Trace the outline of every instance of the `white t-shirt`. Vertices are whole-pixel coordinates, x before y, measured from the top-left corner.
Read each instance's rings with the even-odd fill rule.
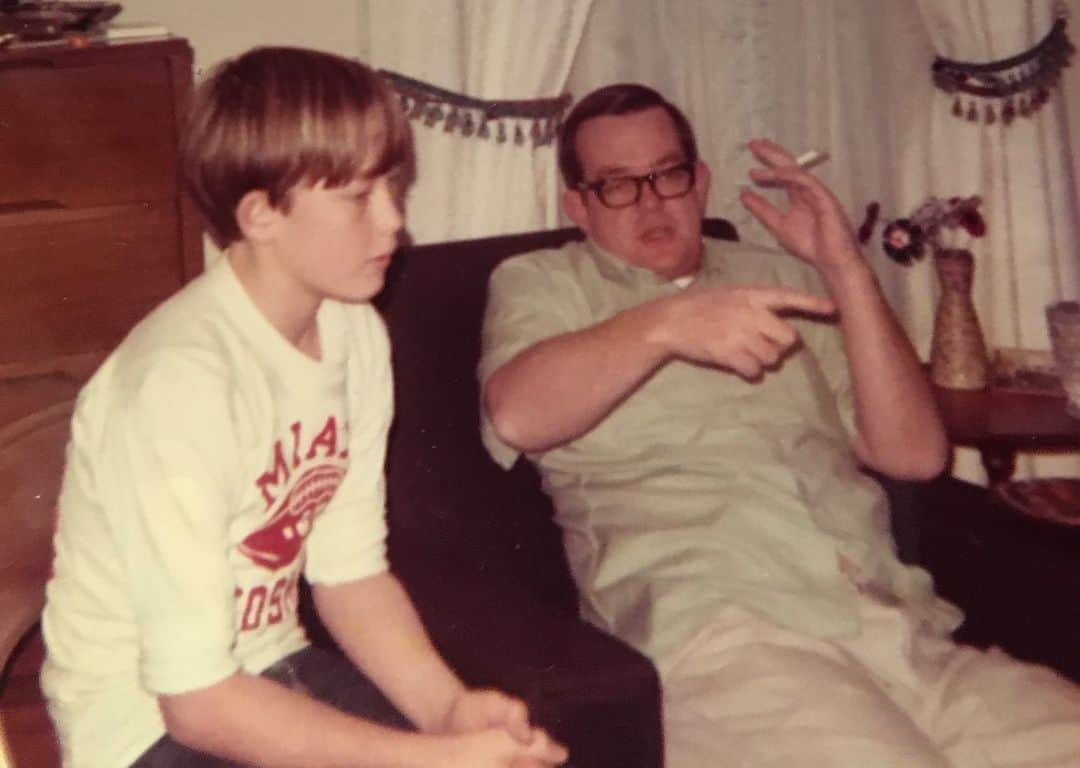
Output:
[[[207,687],[242,669],[253,674],[308,644],[297,617],[297,582],[302,571],[311,582],[332,585],[386,571],[383,463],[392,403],[388,337],[381,319],[371,305],[325,301],[318,314],[322,361],[304,356],[277,333],[250,300],[225,258],[140,322],[79,394],[60,502],[53,578],[48,584],[43,626],[48,653],[41,680],[62,741],[65,766],[128,766],[166,731],[155,698]]]

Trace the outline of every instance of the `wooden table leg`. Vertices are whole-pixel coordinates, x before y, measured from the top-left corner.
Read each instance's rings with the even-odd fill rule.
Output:
[[[984,446],[979,448],[982,464],[987,473],[989,487],[993,488],[1010,480],[1015,470],[1016,460],[1016,455],[1014,450],[1010,448],[1003,448],[999,446]]]

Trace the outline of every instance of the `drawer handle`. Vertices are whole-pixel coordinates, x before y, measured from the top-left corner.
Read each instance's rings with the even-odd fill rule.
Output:
[[[20,213],[42,211],[52,211],[65,209],[66,207],[63,203],[58,200],[52,199],[46,200],[34,200],[20,201],[12,203],[0,203],[0,215],[15,213]]]

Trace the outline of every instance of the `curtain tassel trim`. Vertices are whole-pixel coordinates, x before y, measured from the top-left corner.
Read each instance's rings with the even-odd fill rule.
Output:
[[[403,110],[410,119],[433,129],[440,125],[445,132],[494,141],[501,145],[512,139],[515,145],[522,146],[528,141],[535,147],[551,144],[555,140],[564,115],[572,100],[571,95],[566,93],[554,98],[519,100],[484,100],[457,93],[387,70],[379,70],[380,74],[397,93]]]
[[[1018,116],[1031,117],[1050,99],[1050,90],[1058,83],[1062,70],[1069,65],[1075,49],[1066,33],[1066,18],[1059,16],[1048,34],[1031,49],[1002,60],[978,63],[954,61],[939,56],[935,58],[931,70],[934,85],[946,93],[955,94],[951,114],[966,121],[993,124],[999,119],[1006,126]]]

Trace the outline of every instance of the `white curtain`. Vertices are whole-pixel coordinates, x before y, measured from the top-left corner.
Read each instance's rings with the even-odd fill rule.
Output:
[[[593,0],[591,13],[567,84],[576,99],[599,87],[615,82],[639,82],[655,88],[685,111],[694,126],[702,158],[712,167],[714,178],[708,213],[731,219],[745,237],[759,234],[736,200],[751,161],[744,145],[749,138],[765,133],[776,118],[774,53],[770,32],[772,1],[715,3],[704,0]]]
[[[743,146],[751,136],[773,136],[796,152],[812,147],[828,149],[833,158],[816,171],[832,186],[857,224],[868,201],[880,200],[884,216],[906,213],[926,196],[980,193],[986,198],[987,237],[976,241],[976,304],[989,345],[1048,349],[1043,305],[1080,294],[1080,73],[1078,58],[1035,119],[1018,118],[1009,126],[966,123],[951,116],[951,99],[933,88],[927,71],[936,51],[952,59],[983,61],[1007,57],[1031,46],[1049,30],[1054,0],[695,0],[314,0],[300,12],[282,0],[236,0],[227,4],[232,24],[224,24],[207,0],[180,5],[167,0],[129,0],[124,18],[159,21],[191,39],[202,67],[254,44],[285,43],[356,53],[373,65],[486,100],[552,97],[569,90],[576,98],[596,87],[624,79],[652,84],[685,109],[696,128],[703,157],[714,169],[709,214],[730,218],[748,241],[767,237],[736,201],[751,161]],[[553,148],[500,144],[416,125],[421,176],[410,198],[410,231],[421,242],[493,235],[559,224],[559,188]],[[921,355],[928,353],[937,288],[930,264],[903,269],[884,258],[875,236],[867,255]],[[1080,475],[1080,457],[1043,457],[1021,463],[1017,473]],[[975,457],[963,453],[957,465],[960,476],[982,479]],[[1072,41],[1080,40],[1080,0],[1068,0]]]
[[[879,197],[888,184],[887,150],[890,126],[881,105],[890,103],[889,84],[880,78],[881,62],[893,44],[905,55],[922,45],[917,16],[908,3],[873,0],[761,0],[719,3],[706,0],[596,0],[568,83],[576,96],[617,79],[641,82],[657,88],[683,109],[694,124],[703,158],[711,165],[714,180],[708,213],[733,220],[745,240],[763,240],[768,237],[737,201],[752,161],[745,147],[747,140],[761,136],[773,137],[797,153],[812,148],[829,150],[833,158],[817,172],[831,184],[858,224],[865,202]]]
[[[590,8],[590,0],[515,0],[511,2],[483,0],[361,0],[360,26],[364,49],[360,53],[375,67],[391,70],[447,90],[486,100],[547,98],[561,95]],[[415,242],[444,241],[552,227],[557,224],[559,188],[552,145],[502,143],[445,132],[440,124],[429,127],[413,122],[417,151],[418,177],[408,200],[408,230]]]
[[[1076,72],[1067,70],[1061,85],[1051,91],[1051,100],[1031,118],[1018,117],[1007,126],[1001,119],[991,125],[959,119],[951,114],[953,97],[926,86],[923,100],[903,120],[897,161],[897,196],[903,210],[909,210],[928,194],[940,196],[982,194],[988,229],[986,237],[975,242],[976,273],[973,297],[989,347],[1049,348],[1044,308],[1048,302],[1080,297],[1080,200],[1075,167],[1078,152],[1076,103],[1080,98]],[[919,0],[918,5],[935,50],[946,58],[963,61],[995,61],[1029,49],[1046,35],[1054,22],[1054,0]],[[924,351],[928,347],[936,290],[931,269],[910,269],[901,293],[910,330]],[[1016,476],[1045,475],[1080,476],[1080,457],[1070,455],[1021,458]],[[981,482],[985,477],[975,455],[969,451],[958,452],[954,473]],[[1069,34],[1075,42],[1078,13]]]

